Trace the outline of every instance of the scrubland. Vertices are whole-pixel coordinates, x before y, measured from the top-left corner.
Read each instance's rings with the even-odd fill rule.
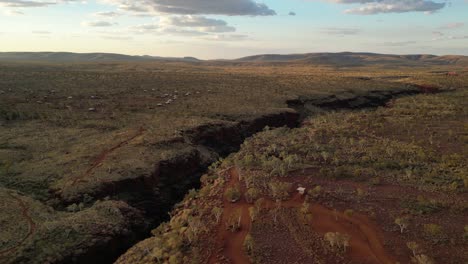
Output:
[[[172,63],[39,64],[2,63],[0,67],[0,194],[1,198],[0,263],[57,263],[109,261],[152,231],[153,237],[139,243],[118,259],[119,263],[212,263],[223,262],[284,263],[288,261],[303,263],[406,263],[450,259],[451,263],[464,263],[467,231],[466,192],[467,188],[466,145],[467,96],[468,74],[457,69],[459,76],[448,77],[432,68],[342,68],[295,65],[201,65]],[[237,146],[224,150],[224,141],[231,136],[226,129],[259,117],[299,110],[302,123],[299,128],[268,128],[248,139],[237,152],[221,159]],[[379,108],[335,111],[329,107],[306,106],[295,110],[287,103],[295,100],[325,102],[356,97],[365,98],[369,92],[378,93],[405,89],[432,92],[392,100]],[[196,187],[171,212],[171,219],[167,219],[166,210],[181,198],[188,187]],[[206,165],[218,159],[201,178],[201,187],[195,182]],[[306,187],[306,196],[297,195],[296,187]],[[185,178],[184,169],[195,176]],[[200,131],[200,127],[209,127],[210,132]],[[199,139],[194,134],[207,134]]]

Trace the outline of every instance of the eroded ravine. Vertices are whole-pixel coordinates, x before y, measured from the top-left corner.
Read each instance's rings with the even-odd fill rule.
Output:
[[[274,127],[286,126],[292,128],[299,127],[302,121],[309,116],[308,107],[317,107],[329,110],[374,108],[380,106],[384,106],[394,98],[414,95],[422,92],[415,86],[406,86],[398,90],[390,91],[371,91],[367,93],[344,98],[335,95],[321,98],[300,98],[286,102],[289,109],[277,113],[241,121],[235,124],[223,125],[205,125],[183,132],[184,142],[191,145],[195,149],[203,149],[212,154],[212,158],[204,159],[198,150],[195,150],[194,158],[189,159],[183,158],[160,163],[158,169],[152,177],[157,178],[157,184],[164,183],[166,190],[160,189],[161,193],[170,193],[174,191],[173,186],[178,186],[176,194],[169,203],[153,205],[158,207],[157,214],[165,215],[172,210],[172,206],[183,199],[186,192],[195,186],[199,186],[199,178],[205,171],[217,158],[226,156],[238,150],[244,140],[263,130],[265,126]],[[248,209],[251,206],[244,201],[240,201],[242,214],[241,221],[242,231],[233,236],[228,235],[224,231],[220,232],[221,241],[229,246],[222,250],[222,254],[237,260],[242,263],[249,258],[244,254],[238,254],[243,247],[243,242],[250,229],[251,225]],[[192,183],[181,187],[179,181],[187,182],[187,178]],[[160,218],[153,224],[157,224],[167,219]],[[113,183],[114,191],[120,185]],[[209,262],[213,263],[216,258],[212,256]],[[311,209],[319,210],[318,204]],[[376,237],[370,237],[371,241],[376,241]],[[226,204],[226,209],[234,205]],[[158,197],[153,197],[152,200],[158,200]],[[356,248],[359,243],[353,243]],[[378,262],[382,264],[391,262]],[[224,239],[227,235],[228,240]]]
[[[406,87],[393,91],[369,91],[368,93],[344,98],[339,96],[326,96],[322,98],[301,98],[286,102],[289,108],[278,110],[278,112],[239,121],[205,125],[182,132],[181,144],[187,147],[189,151],[168,160],[161,161],[156,164],[154,172],[148,175],[138,175],[134,177],[111,181],[103,181],[88,194],[96,199],[102,199],[109,196],[116,197],[120,194],[134,193],[140,200],[127,201],[129,205],[144,212],[146,218],[153,228],[168,219],[167,215],[176,203],[180,202],[188,191],[200,184],[200,177],[212,163],[220,157],[224,157],[238,150],[244,140],[261,131],[267,126],[272,127],[281,127],[286,126],[291,128],[298,127],[303,119],[308,115],[308,107],[320,107],[326,110],[353,109],[382,106],[395,97],[417,94],[418,90],[414,87]],[[248,211],[249,205],[245,201],[241,201],[242,206],[241,210],[242,214],[241,224],[243,230],[234,236],[227,236],[227,248],[221,253],[231,258],[239,258],[239,263],[243,263],[247,256],[238,254],[251,224]],[[94,168],[100,165],[109,153],[125,147],[128,143],[143,133],[142,128],[123,141],[99,153],[92,161],[89,171],[73,180],[73,184],[80,184]],[[64,196],[59,193],[58,197],[66,207],[83,199],[79,196]],[[114,255],[102,263],[111,263],[120,255]],[[149,228],[147,232],[137,239],[142,240],[149,236]],[[80,256],[76,256],[76,263],[84,263]],[[120,241],[127,249],[128,241]],[[95,254],[105,253],[97,250]],[[125,253],[121,250],[118,254]],[[226,205],[226,207],[238,205]],[[118,241],[113,241],[115,245]]]

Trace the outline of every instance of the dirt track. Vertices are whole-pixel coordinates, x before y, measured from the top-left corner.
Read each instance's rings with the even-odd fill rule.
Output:
[[[8,249],[7,249],[0,251],[0,256],[5,255],[14,251],[19,247],[30,237],[35,233],[36,229],[36,225],[35,223],[29,214],[29,209],[23,200],[9,193],[7,194],[13,199],[17,201],[22,210],[22,214],[24,218],[28,223],[28,232],[26,236],[22,238],[17,245]]]
[[[328,232],[337,232],[350,235],[350,246],[346,254],[353,260],[359,263],[392,264],[398,261],[386,251],[382,242],[382,238],[379,234],[377,226],[370,221],[366,216],[357,213],[350,217],[346,216],[344,213],[332,210],[318,204],[312,204],[309,209],[313,216],[311,226],[314,232],[317,232],[323,235]],[[218,228],[216,247],[216,252],[208,259],[210,264],[218,263],[227,258],[227,263],[242,264],[251,263],[243,248],[243,243],[247,234],[249,233],[252,225],[248,210],[252,205],[247,203],[243,198],[234,204],[223,198],[224,209],[221,222]],[[234,233],[226,229],[227,218],[237,210],[241,210],[242,214],[241,221],[241,227],[239,231]],[[281,203],[281,208],[301,208],[305,199],[297,192],[292,198]],[[229,169],[229,180],[224,188],[231,187],[239,183],[239,175],[236,168]],[[264,209],[270,209],[276,207],[276,203],[270,199],[265,197]],[[246,188],[241,187],[241,191],[244,192]]]
[[[90,176],[93,171],[93,170],[102,165],[102,164],[110,153],[122,147],[139,136],[141,136],[145,131],[144,127],[140,127],[136,134],[135,134],[131,137],[123,141],[109,149],[105,150],[98,155],[93,162],[90,168],[83,174],[77,177],[71,181],[70,185],[73,186],[80,182],[86,182],[85,178],[89,176]]]

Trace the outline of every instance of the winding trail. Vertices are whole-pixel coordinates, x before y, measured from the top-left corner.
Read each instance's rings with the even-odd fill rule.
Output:
[[[8,254],[14,251],[23,244],[30,237],[36,232],[36,225],[35,223],[29,214],[29,209],[22,199],[19,198],[9,193],[7,194],[13,199],[17,201],[22,210],[22,214],[28,223],[28,232],[25,237],[22,238],[16,246],[11,247],[11,248],[0,251],[0,256]]]
[[[395,258],[386,252],[384,247],[376,225],[369,220],[366,216],[356,213],[352,216],[347,216],[342,212],[331,210],[319,204],[313,204],[308,208],[313,217],[311,224],[313,231],[323,235],[328,232],[337,232],[350,235],[350,246],[346,254],[359,263],[386,264],[392,264],[398,262]],[[216,251],[210,257],[208,263],[211,264],[219,263],[223,260],[228,263],[241,264],[248,264],[250,261],[244,250],[243,245],[245,238],[250,231],[252,225],[249,213],[249,207],[254,206],[247,203],[244,198],[235,203],[228,202],[223,196],[223,201],[224,209],[221,222],[218,227],[216,245]],[[241,229],[234,233],[226,229],[229,216],[239,210],[242,212],[241,221]],[[297,193],[288,200],[281,202],[281,208],[301,208],[303,205],[304,197]],[[239,172],[235,167],[229,170],[229,179],[224,189],[232,187],[240,183],[239,178]],[[262,197],[265,198],[264,209],[272,209],[276,207],[276,202],[266,197]],[[245,186],[241,185],[241,193],[245,193]]]
[[[110,153],[122,147],[141,135],[146,131],[143,127],[140,127],[138,131],[131,137],[123,141],[109,149],[103,151],[96,157],[91,166],[85,173],[77,177],[71,181],[71,186],[75,185],[79,182],[86,182],[86,180],[83,180],[92,174],[93,170],[102,165],[102,164]]]

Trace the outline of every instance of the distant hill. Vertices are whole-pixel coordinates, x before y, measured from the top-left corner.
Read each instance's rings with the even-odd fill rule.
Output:
[[[130,62],[141,61],[176,61],[195,62],[200,60],[192,57],[177,58],[169,57],[138,56],[109,53],[82,53],[60,52],[0,52],[0,61],[27,61],[50,62],[122,62],[126,61]]]
[[[341,53],[319,53],[297,54],[284,55],[274,54],[268,54],[245,57],[235,60],[237,62],[288,62],[314,64],[336,65],[347,66],[358,66],[382,64],[400,66],[423,65],[451,65],[468,66],[468,57],[464,56],[450,55],[446,56],[424,55],[393,55],[369,53],[361,53],[343,52]]]
[[[277,54],[267,54],[250,56],[232,60],[219,60],[203,61],[193,57],[185,57],[181,58],[169,57],[145,56],[135,56],[111,53],[82,53],[60,52],[0,52],[0,61],[26,61],[49,62],[121,62],[164,61],[189,62],[204,62],[208,64],[223,65],[227,65],[243,63],[265,64],[284,63],[342,66],[367,66],[371,65],[400,66],[416,66],[445,65],[468,66],[468,56],[450,55],[445,56],[425,55],[394,55],[386,54],[345,52],[339,53],[318,53],[296,54],[283,55]]]

